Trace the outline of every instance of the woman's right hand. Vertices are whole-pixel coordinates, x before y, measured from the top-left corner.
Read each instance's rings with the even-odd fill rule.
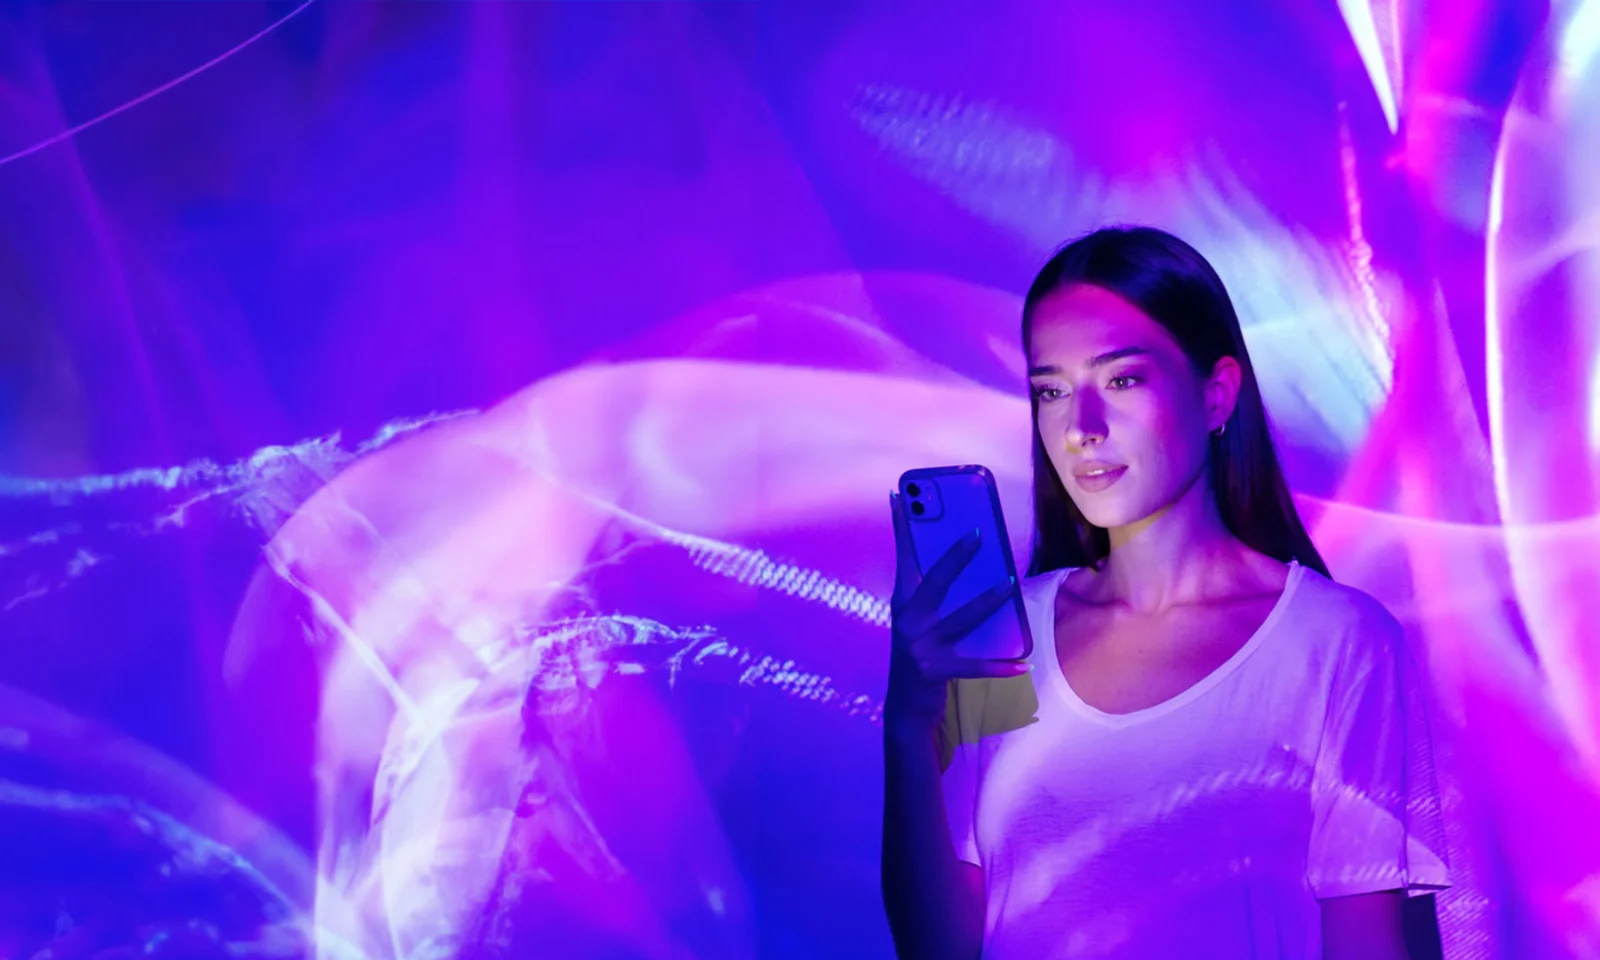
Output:
[[[1017,585],[1009,577],[941,619],[937,612],[953,583],[976,553],[980,543],[976,529],[955,543],[929,568],[925,576],[920,574],[904,504],[897,494],[890,494],[896,553],[896,578],[891,604],[891,657],[884,715],[885,727],[930,734],[942,720],[948,680],[960,678],[996,678],[1016,676],[1028,671],[1025,661],[961,657],[953,646],[1009,601]]]

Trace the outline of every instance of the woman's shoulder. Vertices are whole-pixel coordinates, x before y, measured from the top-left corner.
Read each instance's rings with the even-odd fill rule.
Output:
[[[1290,603],[1294,613],[1285,620],[1290,624],[1339,642],[1345,647],[1376,651],[1388,649],[1404,641],[1404,629],[1400,622],[1380,600],[1360,588],[1332,580],[1309,568],[1300,567],[1300,579]]]

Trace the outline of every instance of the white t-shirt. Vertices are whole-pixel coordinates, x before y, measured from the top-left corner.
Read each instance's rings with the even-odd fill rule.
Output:
[[[1079,700],[1060,670],[1054,644],[1054,599],[1066,569],[1026,579],[1021,586],[1035,640],[1031,673],[1014,679],[954,681],[940,738],[947,764],[942,788],[958,858],[982,866],[988,889],[983,958],[1314,958],[1320,956],[1319,898],[1398,889],[1422,893],[1447,885],[1437,790],[1418,680],[1399,623],[1372,597],[1293,563],[1283,594],[1259,630],[1224,664],[1188,690],[1156,706],[1126,714],[1107,714]]]

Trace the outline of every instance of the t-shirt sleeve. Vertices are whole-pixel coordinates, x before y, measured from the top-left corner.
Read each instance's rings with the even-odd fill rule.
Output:
[[[1374,600],[1349,634],[1335,671],[1312,783],[1312,824],[1307,878],[1315,897],[1326,898],[1391,890],[1420,895],[1449,885],[1443,830],[1425,685],[1416,653],[1408,647],[1403,627]]]
[[[941,787],[953,844],[959,860],[981,866],[976,839],[976,801],[978,789],[978,747],[971,726],[977,693],[976,685],[959,680],[948,683],[946,707],[938,738],[942,770]]]

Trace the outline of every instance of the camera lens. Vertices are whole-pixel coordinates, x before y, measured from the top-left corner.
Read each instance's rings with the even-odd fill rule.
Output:
[[[911,505],[911,510],[913,514],[921,516],[926,510],[924,504],[919,501],[914,501]]]
[[[908,483],[906,489],[907,494],[912,497],[919,497],[921,492],[919,486],[915,483]]]

